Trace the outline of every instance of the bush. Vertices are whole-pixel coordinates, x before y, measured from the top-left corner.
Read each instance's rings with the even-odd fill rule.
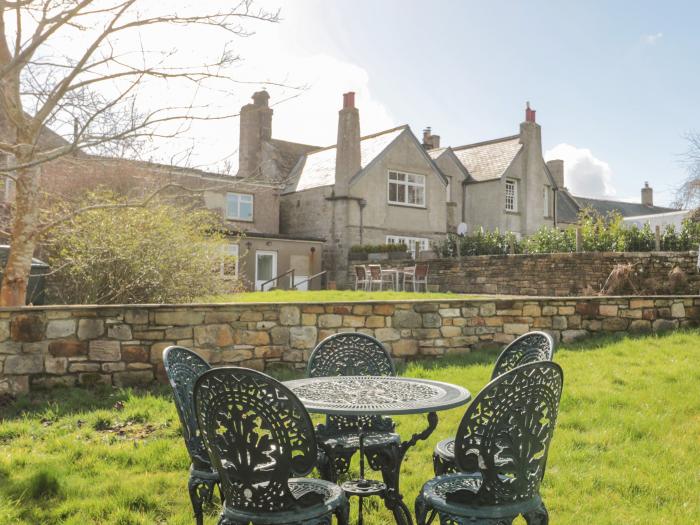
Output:
[[[188,302],[198,297],[222,293],[228,285],[219,275],[226,242],[224,236],[217,231],[218,219],[210,212],[155,203],[147,208],[106,208],[87,211],[60,225],[54,231],[47,248],[48,260],[55,273],[50,276],[53,291],[58,301],[73,304],[92,304]],[[91,195],[88,202],[114,204],[120,201],[110,195]]]
[[[365,245],[353,245],[350,250],[351,252],[356,253],[377,253],[400,252],[405,252],[408,248],[406,244],[398,243],[393,244]]]
[[[655,234],[647,223],[641,228],[635,225],[627,226],[619,213],[601,215],[589,210],[584,210],[580,215],[578,225],[561,230],[546,226],[542,227],[528,238],[518,241],[512,233],[485,232],[483,228],[471,235],[462,237],[449,233],[445,240],[436,244],[435,249],[438,256],[447,257],[511,253],[511,245],[513,253],[570,253],[576,251],[576,229],[580,228],[581,232],[582,250],[586,252],[622,252],[655,251]],[[687,251],[697,249],[700,242],[700,223],[686,218],[679,232],[672,224],[661,231],[661,251]]]
[[[497,229],[492,232],[488,232],[481,228],[475,233],[467,236],[458,236],[454,234],[449,234],[445,240],[436,244],[435,249],[438,254],[444,257],[468,256],[477,255],[495,255],[511,253],[511,248],[517,253],[521,253],[521,247],[515,236],[512,232],[502,233]]]

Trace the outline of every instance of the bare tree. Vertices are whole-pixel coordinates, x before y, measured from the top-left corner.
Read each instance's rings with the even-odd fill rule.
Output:
[[[684,156],[683,160],[687,170],[687,177],[677,192],[675,205],[681,208],[688,209],[695,209],[700,208],[700,133],[689,133],[685,136],[688,143],[688,148]]]
[[[90,153],[124,155],[144,141],[178,136],[191,121],[226,118],[192,102],[177,106],[168,103],[167,90],[176,82],[187,84],[193,95],[213,82],[234,82],[226,70],[239,59],[230,49],[230,38],[250,35],[246,25],[255,22],[276,22],[279,14],[255,8],[251,0],[233,2],[192,2],[190,7],[172,6],[173,2],[155,2],[147,0],[0,0],[0,152],[9,164],[0,174],[11,180],[15,190],[11,229],[9,233],[11,248],[2,279],[0,306],[24,305],[32,257],[41,236],[55,219],[42,215],[41,165],[68,155],[75,156]],[[195,47],[206,48],[206,38],[225,35],[223,47],[213,60],[193,59],[191,65],[181,63],[181,49],[158,49],[156,34],[163,28],[177,32],[179,40]],[[160,82],[162,96],[153,97],[152,82]],[[60,137],[48,130],[49,126],[60,131]]]

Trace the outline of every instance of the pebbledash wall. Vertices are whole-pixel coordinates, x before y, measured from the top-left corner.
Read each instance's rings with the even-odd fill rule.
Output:
[[[429,265],[429,284],[435,289],[459,293],[558,296],[583,295],[590,289],[597,291],[601,289],[610,273],[616,265],[630,263],[636,265],[639,284],[646,285],[647,289],[667,283],[669,272],[677,266],[684,271],[688,278],[685,293],[697,293],[700,288],[700,274],[697,269],[697,252],[643,252],[609,253],[582,253],[529,254],[472,256],[460,258],[445,258],[425,260]],[[380,261],[383,267],[400,267],[416,264],[410,261]],[[354,269],[351,261],[348,283],[354,284]]]
[[[656,297],[521,298],[506,300],[492,299],[331,304],[226,304],[119,306],[55,306],[0,310],[0,393],[22,393],[31,388],[102,383],[117,386],[143,385],[163,377],[162,350],[169,345],[178,344],[193,348],[215,365],[232,364],[263,370],[278,366],[303,368],[312,348],[326,336],[339,331],[360,331],[374,336],[383,342],[397,360],[432,358],[479,349],[486,345],[503,344],[532,329],[544,329],[564,343],[602,332],[658,332],[684,327],[696,327],[700,322],[700,296]]]

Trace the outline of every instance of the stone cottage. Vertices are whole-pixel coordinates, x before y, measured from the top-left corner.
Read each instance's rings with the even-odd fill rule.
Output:
[[[324,148],[272,139],[272,112],[266,91],[253,94],[253,103],[242,108],[238,175],[275,178],[284,184],[280,202],[280,231],[285,234],[326,239],[324,267],[340,287],[345,285],[349,249],[356,244],[405,243],[412,254],[429,249],[432,243],[457,230],[459,223],[466,223],[468,231],[482,227],[528,235],[543,225],[555,225],[554,195],[558,186],[542,156],[541,129],[535,120],[535,111],[528,107],[519,134],[476,144],[441,148],[439,138],[426,129],[421,142],[407,124],[369,135],[361,135],[359,110],[355,106],[354,93],[345,93],[340,111],[336,144]]]

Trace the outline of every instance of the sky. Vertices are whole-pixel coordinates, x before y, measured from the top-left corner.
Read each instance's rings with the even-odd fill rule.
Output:
[[[645,180],[655,189],[655,203],[668,205],[686,173],[681,158],[686,148],[685,133],[700,129],[700,40],[697,23],[700,18],[700,2],[616,1],[564,1],[350,0],[291,0],[266,3],[280,6],[282,21],[274,26],[258,25],[255,34],[241,43],[242,69],[248,80],[269,80],[307,88],[299,92],[269,87],[273,103],[293,94],[297,97],[274,106],[273,137],[321,145],[334,144],[342,91],[357,90],[363,135],[406,122],[418,136],[429,125],[445,145],[459,145],[517,133],[528,100],[537,111],[546,157],[565,159],[565,183],[575,194],[638,201]],[[237,130],[231,129],[231,139],[237,138]]]
[[[275,138],[325,146],[336,142],[337,116],[344,92],[356,91],[363,135],[407,123],[418,137],[426,125],[441,136],[442,144],[455,146],[516,134],[524,117],[525,102],[529,100],[541,125],[545,157],[565,159],[565,184],[576,195],[638,201],[645,180],[655,189],[655,204],[669,204],[686,173],[681,158],[687,147],[684,134],[700,129],[699,1],[588,1],[356,0],[258,0],[258,5],[282,11],[279,24],[250,21],[245,27],[256,34],[231,40],[231,49],[242,58],[229,73],[237,82],[231,90],[198,90],[197,102],[222,113],[237,112],[255,90],[267,88],[274,106],[273,134]],[[218,169],[227,158],[235,167],[238,143],[237,119],[192,124],[178,141],[170,141],[160,152],[161,158],[186,143],[187,156],[173,157],[175,163]],[[219,52],[227,37],[207,30],[189,31],[179,28],[152,32],[130,45],[178,49],[173,60],[202,60]],[[173,85],[171,89],[152,91],[148,100],[187,99],[191,93]],[[171,0],[173,7],[214,5],[223,0]]]

